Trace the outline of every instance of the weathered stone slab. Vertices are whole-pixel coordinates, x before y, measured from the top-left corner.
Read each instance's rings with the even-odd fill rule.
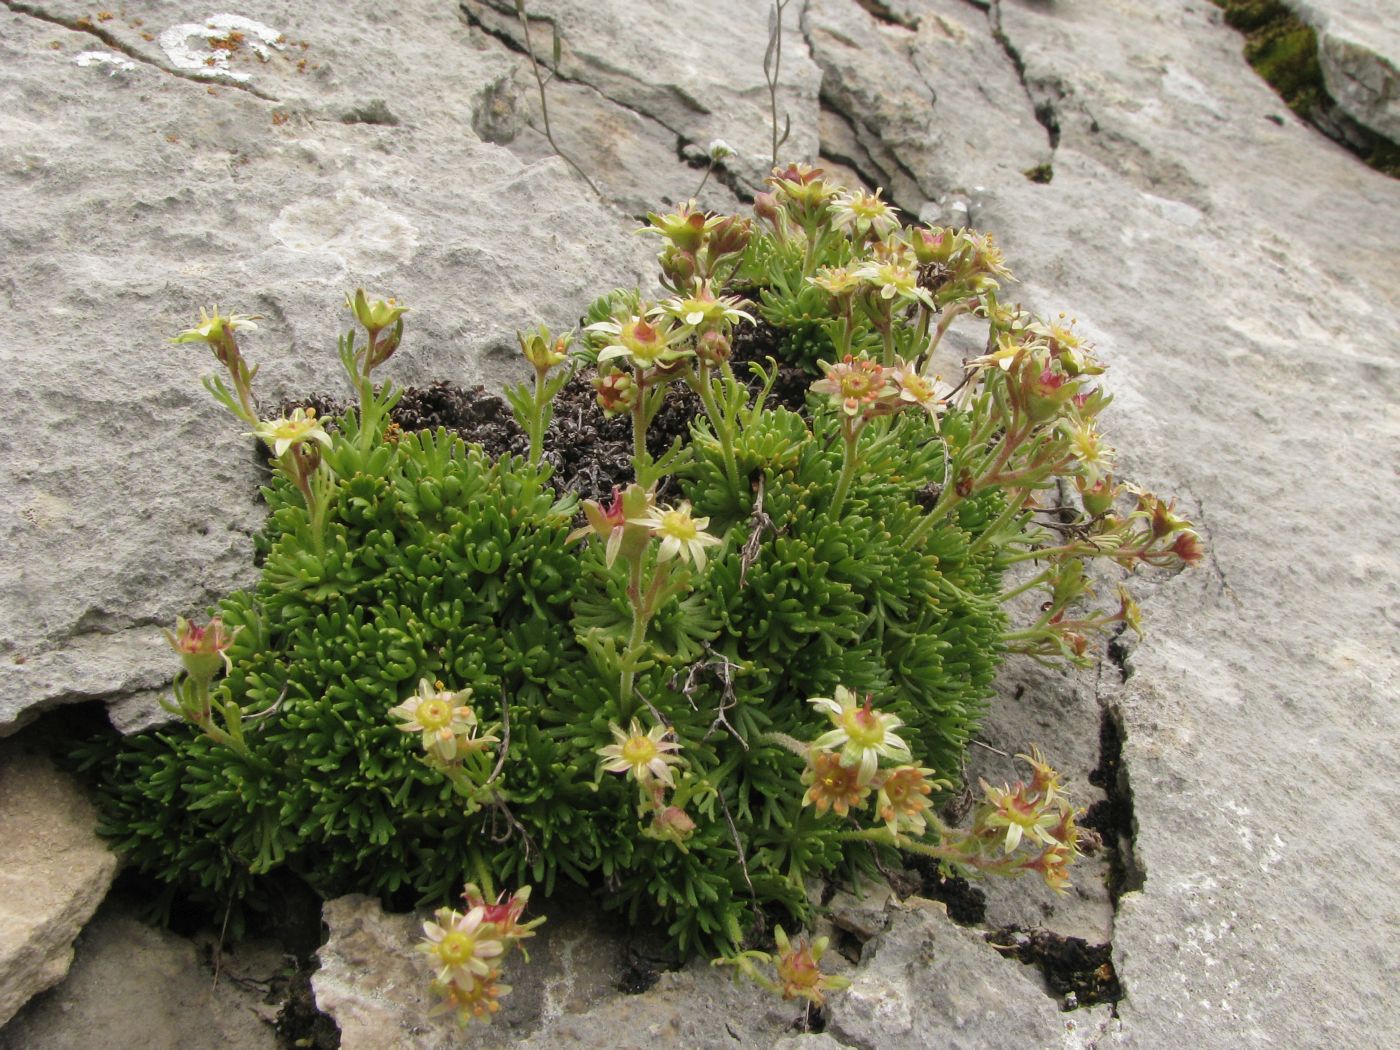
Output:
[[[705,147],[713,138],[725,139],[738,153],[725,164],[750,191],[760,188],[771,164],[771,106],[762,63],[769,39],[769,6],[762,3],[737,3],[686,11],[662,0],[635,0],[615,6],[576,0],[539,0],[528,4],[533,44],[539,57],[548,58],[553,27],[559,26],[562,36],[559,78],[588,84],[617,105],[653,120],[686,142]],[[784,114],[790,119],[790,135],[781,152],[784,158],[811,157],[817,152],[816,103],[821,76],[803,42],[799,22],[801,4],[791,4],[785,12],[778,101],[780,125]],[[469,20],[523,52],[524,40],[513,0],[463,0],[461,7]],[[555,110],[568,120],[567,110]]]
[[[139,921],[131,900],[113,900],[104,905],[82,934],[71,971],[61,984],[33,1001],[0,1031],[0,1050],[67,1050],[79,1046],[116,1050],[275,1050],[280,1044],[273,1027],[278,1007],[265,1001],[287,959],[268,942],[226,947],[220,954],[217,981],[209,960],[210,944],[193,942]]]
[[[0,744],[0,1026],[10,1019],[31,997],[64,979],[73,957],[72,942],[105,896],[117,868],[117,859],[95,833],[96,812],[71,779],[54,768],[49,760],[15,741]]]
[[[1328,92],[1348,116],[1394,142],[1400,142],[1400,24],[1394,5],[1384,0],[1285,0],[1286,4],[1317,32],[1319,58]]]

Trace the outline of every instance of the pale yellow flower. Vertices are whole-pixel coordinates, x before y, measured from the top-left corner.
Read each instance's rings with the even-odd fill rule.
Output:
[[[601,770],[629,775],[645,786],[655,780],[669,787],[675,787],[671,766],[684,761],[677,753],[680,749],[679,742],[664,740],[669,730],[661,724],[644,733],[635,718],[626,732],[614,723],[609,727],[616,742],[598,749],[603,760],[600,765]]]
[[[644,516],[628,519],[628,523],[647,527],[661,542],[658,559],[663,562],[679,556],[683,560],[693,560],[698,570],[704,570],[706,563],[705,547],[722,544],[720,539],[703,531],[710,521],[708,517],[696,518],[692,516],[690,502],[682,502],[679,507],[658,506],[649,510]]]
[[[435,980],[443,985],[450,985],[462,991],[470,991],[478,981],[491,977],[497,968],[493,961],[503,954],[505,946],[499,939],[494,925],[486,922],[484,909],[478,906],[462,914],[447,908],[437,909],[434,921],[424,922],[423,929],[426,939],[418,948],[432,957],[436,969]]]
[[[464,702],[471,697],[471,689],[449,693],[424,678],[419,681],[417,693],[388,712],[401,721],[397,728],[404,732],[421,732],[421,745],[428,755],[443,762],[453,762],[462,754],[481,749],[497,741],[494,736],[475,736],[479,721],[473,709]]]
[[[322,426],[313,409],[295,408],[290,417],[261,421],[255,425],[252,435],[261,438],[273,451],[274,456],[281,457],[289,448],[307,441],[315,441],[329,448],[332,444],[331,438]]]
[[[894,731],[903,724],[899,716],[873,711],[870,696],[860,705],[855,692],[838,685],[834,699],[822,697],[811,698],[808,702],[827,713],[836,727],[813,742],[813,747],[820,750],[841,747],[841,765],[859,768],[858,783],[868,785],[875,775],[881,756],[908,763],[912,759],[908,747]]]

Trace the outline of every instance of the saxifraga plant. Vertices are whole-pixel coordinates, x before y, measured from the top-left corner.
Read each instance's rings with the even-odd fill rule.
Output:
[[[255,319],[215,312],[175,341],[207,343],[228,375],[205,385],[265,443],[273,461],[259,585],[222,600],[206,628],[182,621],[170,640],[184,662],[171,707],[183,724],[86,749],[101,776],[104,830],[139,869],[216,906],[259,905],[264,876],[285,867],[325,895],[352,891],[439,905],[469,880],[465,912],[441,909],[426,941],[442,1006],[466,1020],[497,1008],[501,958],[534,924],[519,922],[529,888],[507,896],[496,887],[585,883],[632,920],[660,920],[681,951],[715,951],[770,988],[817,1002],[840,982],[820,973],[821,945],[781,938],[777,957],[743,946],[775,917],[807,918],[811,878],[857,879],[910,850],[963,874],[1035,874],[1062,890],[1083,837],[1057,773],[1032,749],[1030,782],[984,790],[969,828],[946,826],[931,804],[956,778],[1003,653],[1085,663],[1091,634],[1138,621],[1125,590],[1110,610],[1090,606],[1085,558],[1168,567],[1200,558],[1198,537],[1168,503],[1116,483],[1095,420],[1108,401],[1091,351],[1070,325],[1038,321],[999,298],[1007,271],[991,239],[965,230],[904,227],[878,194],[840,190],[814,168],[776,169],[749,219],[682,209],[649,220],[661,243],[661,302],[622,292],[600,299],[581,335],[521,335],[533,379],[506,392],[530,445],[528,456],[492,458],[445,431],[402,433],[388,419],[400,392],[371,376],[401,344],[404,308],[357,294],[348,302],[364,335],[346,334],[339,349],[359,405],[332,422],[300,409],[279,420],[260,419],[236,333]],[[577,369],[593,369],[600,408],[633,421],[635,483],[598,502],[554,491],[544,441],[554,396]],[[736,331],[766,324],[785,358],[818,371],[804,414],[765,405],[779,361],[738,376],[730,360]],[[688,440],[653,458],[645,435],[669,387],[685,386],[701,405]],[[986,352],[963,363],[955,386],[932,373],[945,334],[958,318],[985,333]],[[1008,628],[1004,602],[1036,588],[1046,593],[1036,622]],[[1079,506],[1042,506],[1040,495],[1072,490]]]

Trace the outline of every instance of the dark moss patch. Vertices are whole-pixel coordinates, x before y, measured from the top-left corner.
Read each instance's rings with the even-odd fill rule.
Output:
[[[1052,164],[1044,163],[1024,170],[1022,174],[1030,181],[1039,184],[1048,184],[1053,180],[1054,174]]]

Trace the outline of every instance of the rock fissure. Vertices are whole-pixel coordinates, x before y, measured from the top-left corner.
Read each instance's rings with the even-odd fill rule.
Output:
[[[854,0],[854,2],[878,22],[912,32],[918,30],[921,19],[916,16],[896,13],[885,0]]]
[[[1036,119],[1045,130],[1052,155],[1058,149],[1061,133],[1058,116],[1053,103],[1046,97],[1038,98],[1029,81],[1024,59],[1003,26],[1000,0],[991,0],[990,5],[984,8],[972,0],[967,1],[975,7],[984,10],[990,26],[993,38],[1006,56],[1029,100]]]
[[[216,78],[191,75],[171,66],[156,61],[86,18],[71,18],[51,13],[39,7],[16,0],[1,0],[10,11],[76,32],[92,36],[108,47],[132,60],[177,78],[208,87],[229,87],[244,91],[268,102],[279,103],[280,99],[261,90],[250,84],[224,77]]]

